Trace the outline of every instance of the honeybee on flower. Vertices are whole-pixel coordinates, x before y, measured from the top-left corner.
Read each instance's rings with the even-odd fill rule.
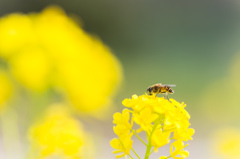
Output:
[[[153,95],[154,94],[156,95],[160,93],[161,94],[165,94],[165,98],[169,99],[168,98],[168,93],[173,94],[174,92],[172,88],[170,87],[176,87],[176,85],[164,85],[160,83],[156,84],[153,85],[148,87],[147,91],[149,95]]]

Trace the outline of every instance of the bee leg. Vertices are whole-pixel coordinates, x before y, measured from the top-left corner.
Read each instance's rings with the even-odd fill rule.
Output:
[[[168,94],[166,92],[164,98],[167,99],[168,99]]]
[[[171,102],[168,97],[168,96],[167,92],[164,97],[165,97],[166,100],[167,98],[170,103],[171,103]]]

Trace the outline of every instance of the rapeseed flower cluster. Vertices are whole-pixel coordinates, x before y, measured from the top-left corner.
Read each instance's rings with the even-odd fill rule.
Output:
[[[111,102],[111,97],[114,91],[122,80],[121,66],[115,56],[111,53],[110,49],[106,46],[96,37],[92,36],[87,33],[69,17],[65,13],[62,9],[56,6],[52,6],[47,8],[40,13],[31,13],[27,14],[15,13],[4,16],[0,20],[0,57],[6,65],[6,69],[11,73],[15,81],[25,89],[30,90],[30,92],[46,92],[49,88],[53,88],[58,93],[64,96],[76,108],[82,112],[89,112],[103,108]],[[98,94],[93,101],[92,97],[94,94]]]
[[[133,148],[133,142],[131,138],[135,134],[139,140],[141,140],[146,147],[146,151],[144,159],[148,159],[152,151],[157,152],[159,148],[170,143],[171,141],[170,152],[170,156],[161,156],[160,159],[166,159],[171,157],[175,159],[183,159],[188,157],[189,155],[188,151],[184,150],[184,148],[189,145],[183,143],[189,140],[192,140],[192,136],[194,133],[194,129],[189,128],[190,124],[189,121],[190,117],[189,113],[185,110],[186,104],[177,102],[173,99],[168,100],[163,97],[151,96],[146,94],[141,96],[133,95],[131,99],[124,99],[122,103],[126,108],[120,113],[118,112],[113,115],[113,123],[116,124],[113,129],[118,138],[114,138],[110,143],[113,148],[116,149],[113,153],[117,153],[116,158],[120,158],[126,156],[133,158],[130,153],[131,149],[139,159],[140,157]],[[140,138],[138,134],[143,131],[146,133],[147,138],[147,142]],[[135,123],[139,128],[133,129]]]
[[[31,143],[31,149],[30,158],[37,159],[42,159],[53,156],[57,157],[61,157],[71,159],[79,159],[83,158],[84,159],[89,158],[90,153],[94,153],[85,150],[92,148],[88,147],[90,140],[87,135],[84,131],[82,126],[80,122],[71,116],[69,111],[65,107],[60,104],[56,104],[51,106],[47,112],[38,123],[35,124],[30,130],[29,135]]]

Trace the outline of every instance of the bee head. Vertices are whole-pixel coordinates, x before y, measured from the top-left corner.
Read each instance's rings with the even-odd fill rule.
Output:
[[[168,91],[169,91],[169,93],[173,94],[171,93],[175,93],[174,92],[170,87]]]
[[[148,87],[147,91],[149,95],[152,95],[152,88],[150,87]]]

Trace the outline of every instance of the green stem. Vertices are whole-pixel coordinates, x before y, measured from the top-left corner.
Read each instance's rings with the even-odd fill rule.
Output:
[[[151,148],[152,146],[150,140],[149,143],[147,147],[144,159],[149,159]]]
[[[153,133],[159,124],[161,124],[162,117],[160,114],[159,116],[154,123],[154,125],[148,139],[148,143],[145,155],[144,159],[149,159],[150,153],[151,155],[151,151],[152,145],[151,140]]]
[[[134,153],[138,158],[139,159],[141,159],[134,149],[132,147],[132,150]]]
[[[129,154],[128,156],[132,159],[134,158]]]
[[[146,146],[148,145],[140,138],[136,132],[132,130],[132,131],[137,138]]]
[[[155,151],[153,150],[149,153],[151,154]]]
[[[175,129],[175,126],[174,128],[162,131],[165,132],[171,131]]]

